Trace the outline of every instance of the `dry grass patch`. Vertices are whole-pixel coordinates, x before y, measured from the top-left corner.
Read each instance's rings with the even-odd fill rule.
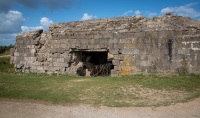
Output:
[[[125,96],[131,94],[137,97],[139,99],[130,99],[126,101],[134,106],[153,106],[155,105],[156,106],[160,104],[164,104],[162,105],[168,104],[172,104],[185,99],[192,95],[189,93],[191,92],[180,90],[162,90],[152,89],[140,86],[141,85],[135,86],[129,86],[121,87],[119,91],[123,93],[124,93]]]

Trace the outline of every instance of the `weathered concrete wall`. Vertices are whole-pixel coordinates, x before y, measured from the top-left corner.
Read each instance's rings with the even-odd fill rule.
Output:
[[[16,40],[16,44],[14,48],[11,52],[12,56],[11,61],[15,66],[16,70],[27,72],[39,72],[56,73],[75,74],[73,63],[74,63],[74,56],[72,52],[73,49],[95,50],[99,50],[103,49],[108,50],[110,54],[115,58],[112,61],[114,67],[111,71],[111,75],[145,73],[181,73],[186,71],[192,73],[200,73],[200,21],[195,21],[189,18],[172,15],[165,15],[165,16],[149,19],[142,17],[131,17],[108,19],[63,23],[51,25],[49,31],[42,32],[41,30],[22,34],[17,36]]]

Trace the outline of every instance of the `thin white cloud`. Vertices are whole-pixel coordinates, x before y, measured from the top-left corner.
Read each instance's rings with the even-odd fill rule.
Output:
[[[40,29],[47,30],[49,28],[50,24],[53,24],[54,22],[48,18],[46,17],[42,17],[40,20],[40,22],[41,26],[31,27],[25,26],[21,26],[21,28],[22,32],[26,32],[33,31]]]
[[[190,17],[195,18],[200,17],[200,11],[198,11],[193,8],[191,8],[199,3],[189,3],[191,4],[187,4],[183,6],[169,7],[164,8],[161,10],[161,14],[172,13],[182,16]]]
[[[156,12],[151,12],[147,11],[143,12],[139,10],[134,10],[136,11],[130,10],[125,12],[124,12],[122,16],[129,16],[131,14],[137,16],[142,16],[151,17],[149,18],[154,17],[158,15]]]
[[[150,19],[151,18],[159,15],[155,12],[148,12],[147,15]]]
[[[125,12],[124,11],[123,16],[127,16],[133,12],[134,11],[130,10]]]
[[[33,31],[40,29],[44,29],[43,28],[42,26],[31,27],[25,26],[21,26],[21,28],[22,32],[26,32]]]
[[[25,19],[23,18],[22,13],[18,11],[13,11],[11,10],[7,13],[0,13],[0,33],[2,34],[17,33],[21,32],[21,26],[23,23]]]
[[[87,14],[89,13],[84,13],[81,19],[82,20],[86,20],[97,19],[97,17],[92,15]]]
[[[190,3],[182,6],[168,7],[161,9],[160,13],[153,12],[147,11],[141,12],[143,11],[138,10],[134,11],[134,14],[132,15],[140,16],[142,15],[150,18],[155,17],[159,15],[163,15],[167,13],[171,13],[182,16],[189,17],[197,19],[199,19],[200,15],[200,11],[194,9],[194,6],[200,3],[196,2],[192,2],[194,3]],[[127,15],[132,13],[133,11],[134,10],[131,10],[124,12],[123,16],[127,16]]]
[[[136,10],[135,13],[136,16],[141,16],[142,14],[143,13],[139,10]]]
[[[40,21],[40,22],[44,29],[48,29],[50,25],[54,23],[53,21],[46,17],[42,17]]]

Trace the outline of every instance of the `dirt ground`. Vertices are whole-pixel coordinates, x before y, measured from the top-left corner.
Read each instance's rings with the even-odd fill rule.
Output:
[[[199,98],[192,101],[185,103],[180,103],[173,105],[169,106],[155,107],[131,107],[125,108],[120,107],[120,108],[106,107],[100,106],[102,107],[96,107],[88,105],[56,105],[44,103],[42,103],[34,101],[2,100],[0,100],[0,118],[200,118],[200,98]]]

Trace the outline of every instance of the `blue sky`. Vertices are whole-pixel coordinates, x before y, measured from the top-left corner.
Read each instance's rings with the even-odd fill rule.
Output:
[[[171,12],[178,15],[190,17],[196,20],[200,20],[200,1],[198,0],[138,0],[0,0],[0,45],[4,45],[15,44],[15,38],[17,34],[34,30],[43,28],[41,29],[47,30],[50,24],[54,23],[75,21],[84,20],[103,18],[110,18],[115,17],[130,16],[141,15],[149,18],[162,15],[168,12]]]

